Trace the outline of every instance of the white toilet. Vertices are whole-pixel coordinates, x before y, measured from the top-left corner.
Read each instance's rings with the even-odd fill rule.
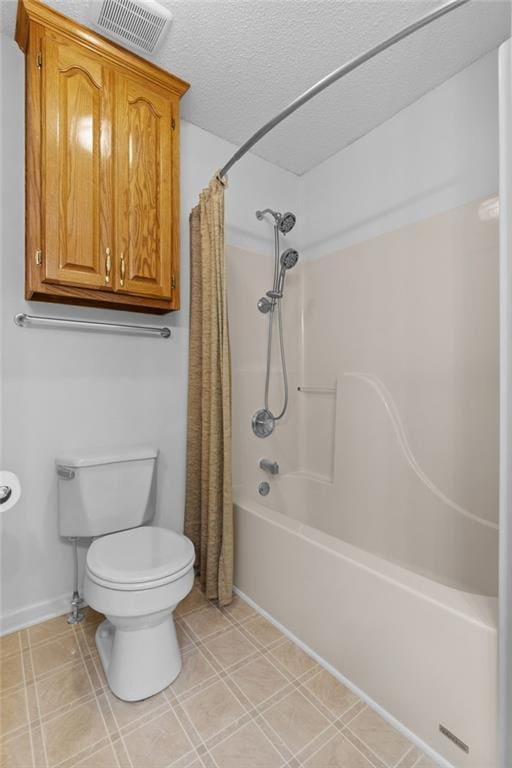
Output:
[[[115,695],[126,701],[140,700],[155,694],[169,685],[181,671],[181,658],[172,613],[177,604],[189,593],[193,585],[194,547],[189,539],[168,529],[146,526],[154,514],[154,486],[157,451],[150,448],[139,448],[106,456],[66,456],[56,460],[59,491],[59,530],[62,537],[91,537],[95,539],[88,550],[83,590],[86,603],[107,617],[97,630],[96,643],[110,688]]]

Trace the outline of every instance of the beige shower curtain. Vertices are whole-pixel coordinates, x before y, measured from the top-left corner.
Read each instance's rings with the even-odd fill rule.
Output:
[[[200,195],[199,203],[190,214],[191,293],[189,361],[186,498],[185,509],[185,533],[193,542],[196,552],[196,564],[205,594],[210,599],[218,599],[220,606],[229,603],[232,598],[233,556],[233,514],[231,456],[231,372],[228,327],[224,246],[224,184],[215,177]]]

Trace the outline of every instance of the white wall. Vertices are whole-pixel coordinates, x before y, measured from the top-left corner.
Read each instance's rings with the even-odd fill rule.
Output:
[[[322,163],[300,178],[302,213],[307,222],[302,248],[306,258],[315,258],[488,195],[496,195],[498,187],[498,102],[497,51],[493,51],[448,80],[342,151]]]
[[[54,458],[64,451],[86,451],[148,443],[160,449],[157,512],[157,522],[180,530],[183,520],[186,412],[188,299],[188,216],[200,190],[230,155],[235,147],[187,123],[182,123],[182,174],[181,207],[183,289],[183,310],[164,316],[145,316],[123,312],[27,302],[23,299],[24,261],[24,115],[23,56],[14,43],[2,35],[2,206],[4,226],[2,233],[2,326],[3,388],[1,434],[4,468],[14,470],[20,477],[24,494],[16,507],[2,515],[2,612],[5,630],[65,608],[71,587],[72,565],[70,544],[59,539],[57,527],[57,495]],[[297,206],[297,177],[251,155],[230,176],[231,189],[227,193],[227,242],[262,252],[269,248],[268,232],[254,216],[255,209],[268,205],[292,209]],[[18,312],[140,323],[166,324],[174,328],[172,341],[53,330],[15,328],[11,318]]]
[[[179,529],[183,523],[188,304],[188,215],[199,191],[232,153],[234,146],[190,124],[182,123],[182,151],[181,210],[183,291],[182,312],[160,317],[23,301],[24,202],[23,111],[23,56],[12,41],[2,36],[3,106],[2,231],[2,353],[3,357],[1,447],[4,457],[3,467],[19,473],[23,486],[23,498],[16,508],[2,516],[3,548],[2,614],[6,617],[6,628],[41,616],[64,605],[71,583],[71,547],[58,538],[56,489],[53,460],[62,451],[85,451],[146,442],[161,448],[157,521]],[[496,55],[490,54],[300,179],[250,154],[231,171],[226,199],[227,243],[271,259],[271,229],[254,218],[255,209],[268,206],[301,212],[290,244],[300,247],[302,259],[323,254],[497,190],[497,114]],[[175,333],[171,342],[50,330],[27,330],[14,327],[11,316],[22,311],[41,314],[169,324]]]

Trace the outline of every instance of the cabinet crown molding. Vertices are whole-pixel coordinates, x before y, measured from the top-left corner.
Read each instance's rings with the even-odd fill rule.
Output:
[[[38,0],[18,0],[15,35],[15,39],[21,49],[25,53],[28,46],[30,22],[42,25],[84,45],[99,53],[113,64],[117,64],[126,69],[132,70],[134,74],[145,77],[163,86],[181,97],[189,89],[190,84],[184,80],[170,73],[131,51],[125,49],[94,31],[72,20],[46,5]]]

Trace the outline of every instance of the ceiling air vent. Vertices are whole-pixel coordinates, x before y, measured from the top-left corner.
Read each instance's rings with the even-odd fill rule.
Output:
[[[149,53],[153,53],[160,44],[172,21],[172,15],[169,10],[153,0],[93,0],[90,5],[91,19],[96,27],[107,36],[116,40],[127,46]]]

